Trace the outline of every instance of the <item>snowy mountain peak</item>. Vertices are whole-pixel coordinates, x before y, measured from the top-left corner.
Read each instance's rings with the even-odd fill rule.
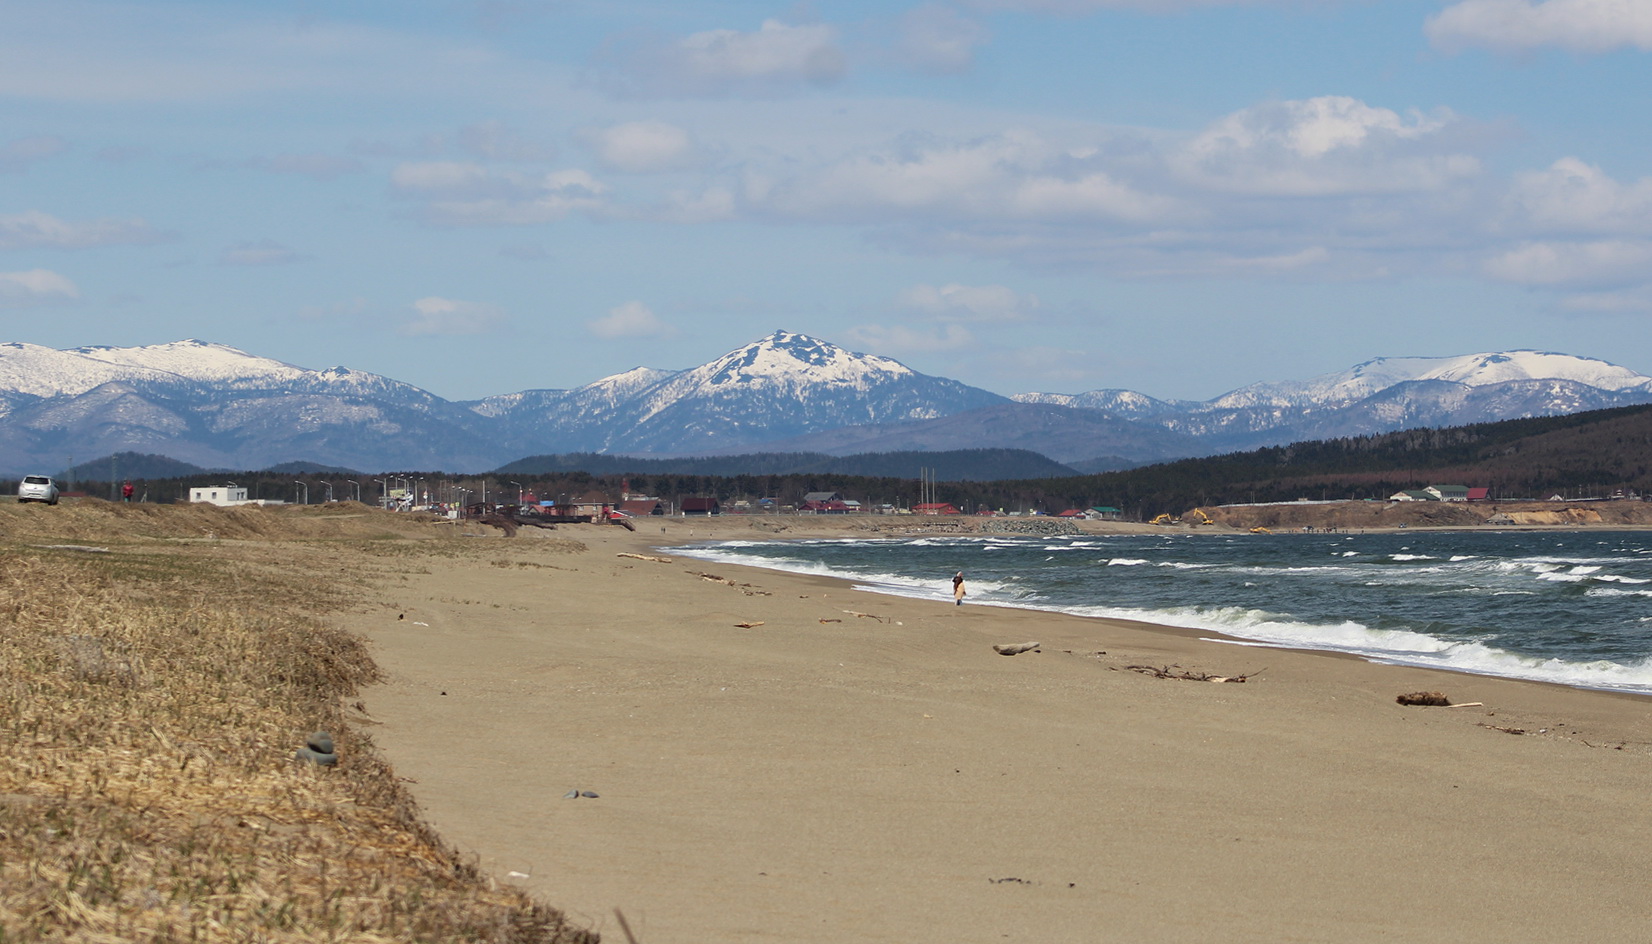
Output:
[[[274,379],[296,378],[306,373],[304,369],[279,361],[253,355],[227,345],[193,339],[127,348],[95,346],[73,349],[67,352],[115,366],[144,371],[156,371],[195,381],[218,381],[258,377]]]
[[[1400,383],[1419,381],[1442,381],[1472,387],[1527,380],[1565,380],[1608,391],[1652,390],[1652,378],[1601,360],[1571,355],[1527,350],[1516,350],[1447,357],[1383,357],[1364,362],[1346,370],[1322,375],[1303,381],[1250,384],[1208,402],[1209,407],[1221,409],[1260,406],[1340,405],[1358,401]]]
[[[734,350],[702,367],[686,373],[699,374],[697,381],[714,386],[735,383],[763,383],[789,386],[805,383],[855,386],[864,389],[871,383],[916,374],[911,369],[890,358],[853,352],[810,336],[778,330],[770,335]]]

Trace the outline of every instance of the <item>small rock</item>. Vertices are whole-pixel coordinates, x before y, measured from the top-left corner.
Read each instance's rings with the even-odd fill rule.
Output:
[[[565,799],[579,798],[581,792],[577,790],[571,790],[564,795]]]
[[[309,736],[305,745],[310,749],[321,754],[334,754],[334,743],[329,733],[325,731],[316,731]]]
[[[324,753],[307,748],[302,748],[295,752],[294,761],[307,762],[326,767],[337,766],[337,754],[329,752]]]
[[[585,791],[581,791],[579,795],[585,798],[598,798],[599,794],[592,791],[587,790]]]

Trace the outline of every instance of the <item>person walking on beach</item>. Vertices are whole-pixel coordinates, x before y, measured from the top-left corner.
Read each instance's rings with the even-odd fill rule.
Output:
[[[121,491],[123,502],[130,503],[134,493],[134,487],[130,480],[126,480],[123,485]]]
[[[964,579],[961,571],[956,573],[952,581],[953,587],[953,594],[955,601],[955,605],[961,605],[963,599],[966,594]]]

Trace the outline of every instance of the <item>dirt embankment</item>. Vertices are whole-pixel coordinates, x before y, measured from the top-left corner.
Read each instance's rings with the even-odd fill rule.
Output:
[[[1427,527],[1444,528],[1545,526],[1550,527],[1652,527],[1652,503],[1633,501],[1569,502],[1477,502],[1471,503],[1350,501],[1338,503],[1292,503],[1201,508],[1218,526],[1244,530],[1261,527],[1272,530],[1331,529],[1348,530]],[[1201,516],[1192,511],[1181,520],[1184,526]]]

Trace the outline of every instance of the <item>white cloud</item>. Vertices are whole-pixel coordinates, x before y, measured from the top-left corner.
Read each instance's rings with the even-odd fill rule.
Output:
[[[1522,245],[1490,259],[1484,268],[1489,276],[1509,282],[1528,285],[1555,285],[1606,286],[1645,283],[1652,268],[1652,241],[1636,240],[1607,240],[1588,242],[1533,242]]]
[[[851,343],[864,349],[895,354],[931,353],[958,350],[972,347],[977,340],[968,329],[956,324],[945,324],[930,330],[915,329],[898,325],[864,325],[851,328],[847,333]]]
[[[498,308],[486,304],[432,296],[419,299],[413,303],[414,315],[402,322],[398,329],[399,334],[414,336],[431,335],[475,335],[488,333],[503,325],[506,319]]]
[[[1409,117],[1347,97],[1327,96],[1310,99],[1265,103],[1230,114],[1200,133],[1175,159],[1176,166],[1193,183],[1216,190],[1286,196],[1316,196],[1432,190],[1480,173],[1479,159],[1446,148],[1439,134],[1456,120],[1447,110],[1428,117],[1415,113]]]
[[[1121,9],[1167,14],[1200,7],[1289,5],[1301,0],[964,0],[965,5],[978,9],[1000,11],[1014,11],[1071,15],[1089,13],[1101,10]]]
[[[154,243],[167,238],[154,230],[143,219],[102,219],[73,223],[38,211],[27,211],[19,214],[0,215],[0,250],[43,248],[76,249],[116,245],[132,245]]]
[[[1557,161],[1545,170],[1517,175],[1511,188],[1510,201],[1519,224],[1539,230],[1581,233],[1631,233],[1652,234],[1652,178],[1643,178],[1630,184],[1619,183],[1597,167],[1571,156]]]
[[[1478,46],[1509,52],[1552,46],[1580,53],[1599,53],[1626,47],[1652,51],[1652,4],[1639,0],[1461,0],[1429,18],[1424,31],[1435,46],[1452,51]]]
[[[922,71],[941,74],[966,72],[973,66],[976,48],[985,43],[988,37],[987,29],[976,21],[964,17],[951,7],[932,3],[911,10],[901,18],[899,26],[899,51],[905,62]]]
[[[452,225],[528,225],[561,219],[574,212],[603,210],[609,188],[584,170],[573,169],[537,174],[493,171],[479,165],[455,162],[424,162],[401,164],[392,171],[391,182],[404,195],[424,200],[425,213],[432,221]]]
[[[934,317],[957,321],[991,322],[1024,320],[1041,306],[1036,294],[1021,295],[1002,285],[971,286],[953,283],[941,286],[916,284],[900,293],[899,302],[903,307]]]
[[[1630,291],[1578,294],[1561,300],[1560,307],[1564,310],[1581,314],[1593,314],[1606,315],[1652,313],[1652,287],[1642,287]]]
[[[654,337],[674,333],[674,329],[658,318],[653,311],[640,301],[629,301],[613,308],[605,315],[587,323],[588,330],[596,336],[609,339],[648,337]]]
[[[787,181],[748,178],[746,196],[753,204],[784,215],[824,219],[913,218],[1062,221],[1073,220],[1148,222],[1172,217],[1180,210],[1176,200],[1144,191],[1118,179],[1100,167],[1100,160],[1076,154],[1030,133],[1012,132],[960,143],[935,143],[894,152],[886,151],[857,155]]]
[[[651,173],[687,169],[699,162],[698,148],[692,135],[685,129],[668,123],[656,121],[638,121],[584,130],[579,135],[602,164],[609,169],[629,173]]]
[[[80,298],[79,290],[68,278],[43,268],[25,271],[0,273],[0,308],[26,308],[65,302]]]
[[[67,150],[69,144],[58,136],[42,135],[11,140],[0,147],[0,173],[15,173],[25,171],[35,163],[55,156]]]
[[[242,266],[259,266],[289,264],[304,258],[289,248],[269,239],[240,243],[224,251],[220,258],[220,264]]]
[[[764,21],[758,30],[746,32],[730,29],[707,30],[674,40],[647,39],[611,49],[600,80],[611,90],[628,96],[674,98],[743,94],[768,94],[808,86],[826,86],[842,79],[848,64],[835,28],[824,24],[791,25],[772,19]]]

